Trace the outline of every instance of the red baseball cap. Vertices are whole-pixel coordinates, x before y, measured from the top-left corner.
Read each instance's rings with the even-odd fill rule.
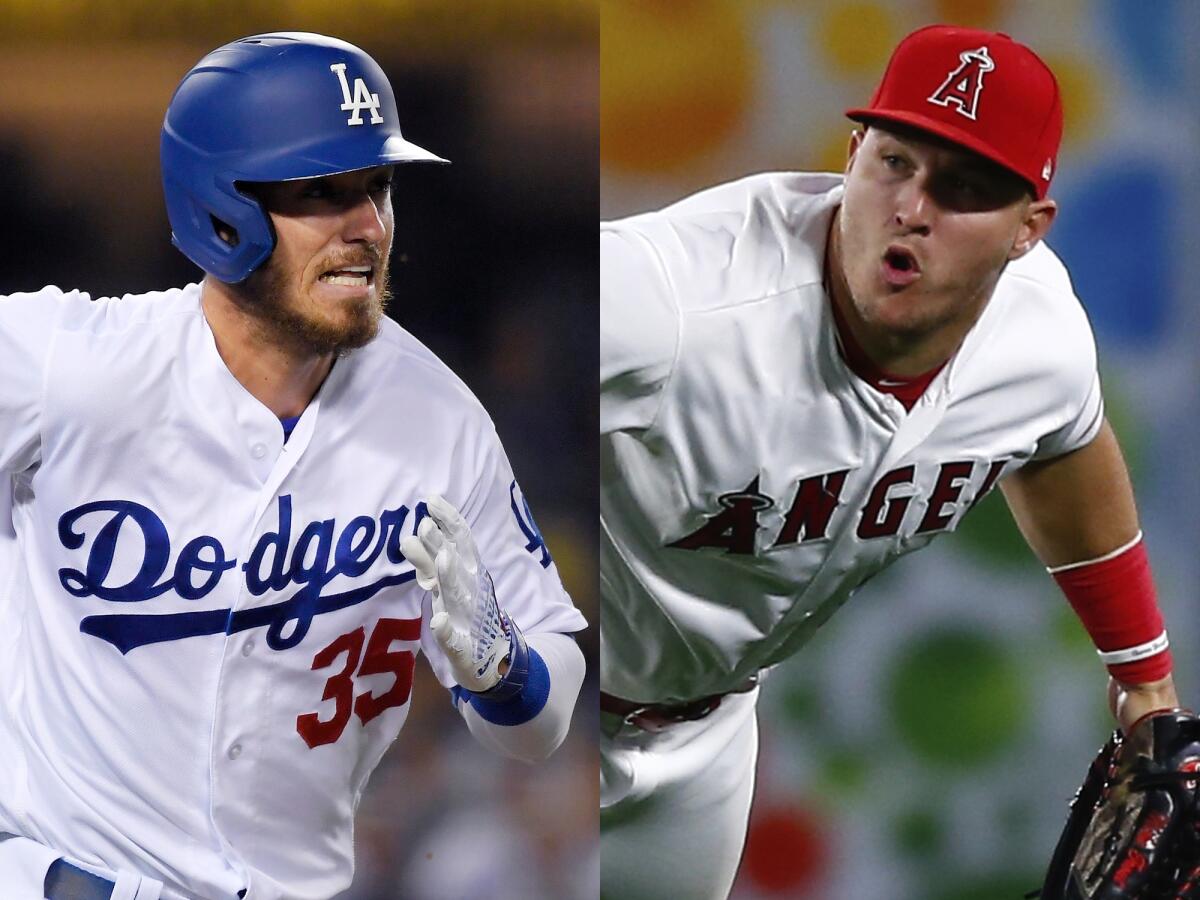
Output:
[[[1057,157],[1062,131],[1062,107],[1058,85],[1052,72],[1033,51],[1004,34],[937,24],[917,30],[903,39],[894,52],[868,107],[846,110],[847,117],[862,122],[894,122],[924,130],[973,151],[1014,172],[1029,183],[1038,199],[1044,198],[1057,165]]]

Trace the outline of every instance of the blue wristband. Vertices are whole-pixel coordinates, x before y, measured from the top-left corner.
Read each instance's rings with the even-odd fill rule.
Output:
[[[524,687],[519,694],[504,700],[491,699],[491,691],[475,695],[456,686],[455,690],[460,691],[474,709],[484,720],[496,725],[511,726],[522,724],[534,718],[546,704],[550,690],[550,678],[548,669],[536,650],[530,650],[528,676]]]
[[[508,621],[510,636],[509,670],[496,686],[483,693],[473,693],[458,685],[451,689],[456,706],[463,701],[468,702],[482,719],[493,724],[508,726],[518,725],[533,719],[546,704],[550,689],[550,675],[545,662],[537,651],[529,647],[515,623]]]
[[[510,642],[508,655],[509,668],[499,682],[487,691],[474,695],[496,702],[503,702],[514,698],[520,694],[526,685],[529,673],[530,653],[523,634],[515,623],[501,609],[500,614],[502,626],[508,634]]]

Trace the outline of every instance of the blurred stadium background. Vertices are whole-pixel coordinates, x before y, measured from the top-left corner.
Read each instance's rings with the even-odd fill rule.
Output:
[[[926,23],[951,22],[1004,31],[1038,49],[1058,75],[1064,96],[1067,135],[1053,191],[1062,209],[1048,242],[1064,258],[1097,332],[1108,410],[1129,457],[1177,662],[1176,676],[1184,702],[1200,703],[1197,628],[1197,372],[1200,217],[1197,111],[1200,107],[1200,5],[1180,0],[1145,5],[1134,0],[1066,0],[1054,3],[961,0],[754,2],[604,0],[601,11],[601,212],[606,219],[655,208],[703,187],[767,169],[842,170],[850,125],[841,112],[868,99],[893,47],[904,34]],[[750,841],[733,900],[1012,900],[1037,886],[1066,814],[1066,804],[1112,724],[1104,702],[1104,671],[1064,600],[1023,544],[998,493],[969,516],[961,530],[873,581],[798,657],[771,673],[760,709],[763,744]]]
[[[391,314],[442,357],[488,407],[569,590],[590,621],[596,622],[596,267],[598,68],[596,0],[522,0],[515,2],[264,0],[6,0],[0,31],[0,180],[5,226],[0,248],[0,293],[34,289],[49,283],[106,296],[183,285],[200,274],[171,244],[160,189],[157,139],[164,110],[179,79],[207,50],[240,36],[274,30],[312,30],[348,39],[373,54],[391,75],[406,135],[454,163],[399,172],[395,190],[396,230]],[[534,768],[499,761],[475,744],[426,665],[419,665],[409,721],[365,792],[357,822],[357,877],[345,900],[447,900],[471,896],[571,899],[598,896],[595,631],[580,636],[591,670],[568,742],[548,763]]]

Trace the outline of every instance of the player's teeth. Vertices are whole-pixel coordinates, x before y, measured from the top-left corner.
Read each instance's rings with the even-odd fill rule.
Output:
[[[366,275],[360,274],[326,274],[321,276],[320,280],[325,283],[338,285],[355,286],[362,286],[367,283],[367,279]]]

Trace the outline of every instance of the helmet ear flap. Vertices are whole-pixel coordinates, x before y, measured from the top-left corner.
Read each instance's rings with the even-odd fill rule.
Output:
[[[169,218],[172,224],[172,243],[187,254],[197,265],[220,280],[229,283],[241,282],[270,256],[277,239],[270,217],[256,197],[238,190],[236,184],[216,185],[216,190],[200,191],[193,187],[175,184],[169,179],[164,179]],[[179,235],[181,228],[188,234],[187,245],[181,243]],[[226,227],[231,234],[221,235]]]
[[[224,272],[213,271],[214,275],[224,281],[234,283],[242,281],[268,258],[275,248],[277,236],[270,216],[257,197],[245,190],[237,183],[222,186],[218,196],[219,204],[209,211],[210,217],[228,225],[237,237],[233,243],[223,240],[213,228],[216,239],[229,248],[229,266]]]

